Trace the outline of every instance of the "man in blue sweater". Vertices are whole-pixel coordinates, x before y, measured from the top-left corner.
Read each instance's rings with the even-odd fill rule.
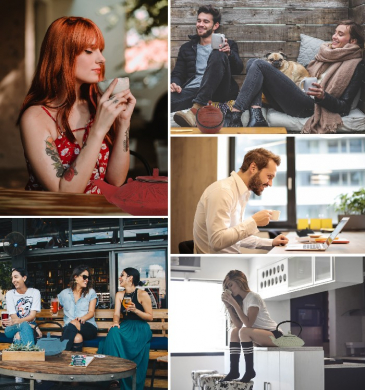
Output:
[[[239,56],[237,43],[232,40],[225,40],[225,44],[219,49],[213,50],[211,46],[212,34],[220,27],[221,12],[209,5],[200,7],[197,13],[196,35],[189,36],[190,40],[181,46],[175,67],[171,75],[171,111],[176,112],[174,116],[175,122],[184,127],[196,127],[195,115],[198,109],[203,106],[207,105],[209,100],[223,102],[236,98],[239,88],[232,75],[241,73],[243,69],[243,63]],[[178,111],[187,109],[191,108],[186,112]]]

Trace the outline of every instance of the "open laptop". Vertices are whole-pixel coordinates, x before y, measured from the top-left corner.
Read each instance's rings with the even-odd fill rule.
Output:
[[[342,230],[344,226],[345,226],[349,219],[349,217],[345,217],[339,222],[337,226],[331,234],[327,239],[325,243],[297,244],[291,244],[286,246],[285,250],[287,251],[294,250],[315,251],[325,251],[332,243],[336,237]]]

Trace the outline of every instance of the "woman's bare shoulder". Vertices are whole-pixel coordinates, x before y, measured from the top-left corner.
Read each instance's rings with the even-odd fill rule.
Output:
[[[35,132],[39,132],[40,127],[50,133],[57,129],[54,122],[49,116],[40,105],[35,105],[30,107],[25,110],[21,118],[20,123],[20,129],[22,133],[32,134]],[[52,113],[51,111],[51,115],[55,115]]]

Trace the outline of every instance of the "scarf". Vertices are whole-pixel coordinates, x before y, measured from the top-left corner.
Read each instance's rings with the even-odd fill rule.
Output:
[[[321,83],[323,90],[327,93],[339,99],[347,87],[357,66],[362,60],[362,50],[357,44],[346,44],[343,48],[332,49],[330,43],[323,43],[320,48],[314,60],[309,63],[307,69],[311,77],[318,77],[325,72],[326,73]],[[314,115],[307,120],[302,130],[302,133],[335,133],[338,127],[343,124],[341,116],[326,109],[315,103]]]

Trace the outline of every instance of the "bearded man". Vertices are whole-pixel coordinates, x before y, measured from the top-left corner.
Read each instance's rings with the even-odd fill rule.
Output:
[[[213,50],[211,46],[212,34],[220,27],[221,12],[209,5],[200,7],[197,12],[196,35],[189,35],[190,41],[182,45],[179,51],[175,67],[171,75],[171,111],[176,112],[174,116],[175,122],[184,127],[196,127],[195,114],[200,107],[207,105],[210,100],[222,102],[237,98],[239,87],[232,75],[241,73],[243,69],[243,63],[239,56],[237,44],[232,40],[225,39],[225,43],[218,49]],[[177,111],[190,108],[187,112]]]
[[[285,245],[289,240],[281,234],[274,239],[261,238],[253,235],[258,232],[257,226],[265,226],[270,222],[272,210],[263,210],[256,213],[249,218],[244,219],[244,212],[251,193],[259,195],[269,186],[271,186],[281,161],[280,157],[263,148],[259,148],[250,151],[245,155],[243,163],[238,172],[233,171],[230,177],[213,183],[205,190],[198,203],[195,215],[193,232],[194,240],[194,253],[207,253],[212,254],[223,253],[240,254],[240,247],[253,248],[262,248],[267,249],[273,246]]]

